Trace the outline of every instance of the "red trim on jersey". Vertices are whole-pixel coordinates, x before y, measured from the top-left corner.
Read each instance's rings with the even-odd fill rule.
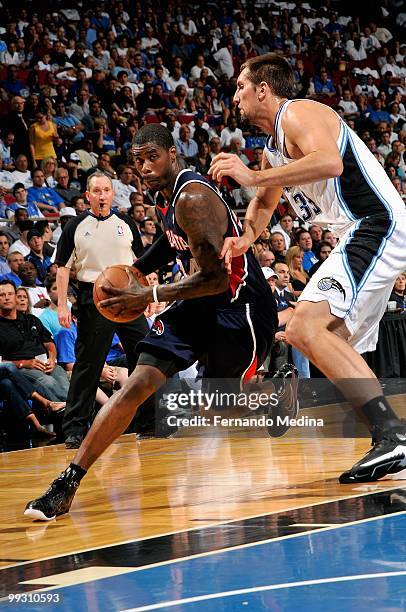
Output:
[[[257,370],[258,363],[258,359],[256,355],[253,361],[246,372],[242,381],[243,385],[247,383],[255,374]]]
[[[166,214],[169,208],[169,205],[164,207],[162,207],[158,204],[156,204],[156,206],[162,214],[162,215],[166,216]]]

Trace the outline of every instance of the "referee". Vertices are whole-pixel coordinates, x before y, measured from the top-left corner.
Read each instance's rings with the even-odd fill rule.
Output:
[[[94,402],[99,380],[114,333],[117,332],[125,351],[130,372],[134,369],[137,359],[135,349],[137,342],[147,334],[148,326],[144,315],[130,323],[114,323],[103,317],[96,308],[93,301],[93,285],[98,276],[106,267],[118,264],[132,265],[135,259],[142,255],[143,247],[137,226],[131,218],[124,214],[112,212],[111,208],[114,196],[112,180],[101,172],[96,172],[88,178],[86,195],[91,209],[71,219],[66,225],[58,242],[55,262],[58,266],[56,281],[58,296],[58,316],[60,324],[69,329],[71,322],[71,314],[66,302],[70,268],[75,264],[79,288],[77,301],[78,309],[78,320],[77,339],[75,348],[76,360],[73,369],[62,428],[67,448],[78,448],[87,431],[89,418]]]

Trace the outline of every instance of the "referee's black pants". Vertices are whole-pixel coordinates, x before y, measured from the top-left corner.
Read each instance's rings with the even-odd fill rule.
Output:
[[[76,361],[73,368],[67,400],[62,429],[65,439],[69,436],[75,436],[84,437],[87,431],[89,418],[93,408],[95,397],[101,374],[115,331],[119,337],[127,357],[128,367],[130,374],[135,367],[138,357],[136,350],[136,344],[148,333],[148,325],[144,316],[129,323],[114,323],[102,316],[95,307],[92,300],[78,296],[78,314],[77,339],[75,347]]]

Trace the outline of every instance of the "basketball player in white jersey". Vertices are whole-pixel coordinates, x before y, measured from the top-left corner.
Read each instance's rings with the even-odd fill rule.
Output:
[[[243,119],[270,135],[263,151],[262,171],[251,171],[235,155],[220,153],[213,159],[210,173],[215,180],[230,176],[243,185],[258,187],[257,193],[247,209],[242,237],[226,239],[222,252],[229,267],[230,259],[247,251],[267,225],[283,193],[298,215],[307,222],[330,226],[340,237],[340,242],[312,278],[301,295],[293,316],[286,329],[287,341],[304,353],[327,377],[337,385],[367,423],[372,435],[372,449],[348,471],[341,475],[340,482],[347,483],[373,481],[406,468],[406,423],[398,419],[385,397],[378,381],[360,354],[375,349],[379,324],[397,275],[406,269],[406,223],[405,206],[380,164],[359,138],[332,109],[315,101],[290,99],[293,91],[293,73],[288,61],[274,54],[268,54],[249,60],[242,66],[234,99]]]

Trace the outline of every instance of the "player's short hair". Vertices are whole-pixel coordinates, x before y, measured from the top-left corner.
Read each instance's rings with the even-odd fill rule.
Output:
[[[149,143],[153,143],[166,150],[168,150],[174,146],[174,141],[171,132],[164,126],[160,124],[149,124],[142,127],[135,135],[133,141],[133,146],[141,146]]]
[[[259,85],[263,81],[267,83],[272,89],[276,96],[289,98],[293,97],[294,91],[294,76],[293,69],[285,58],[273,53],[270,53],[248,59],[241,67],[241,73],[246,67],[248,71],[248,77],[255,85]]]

